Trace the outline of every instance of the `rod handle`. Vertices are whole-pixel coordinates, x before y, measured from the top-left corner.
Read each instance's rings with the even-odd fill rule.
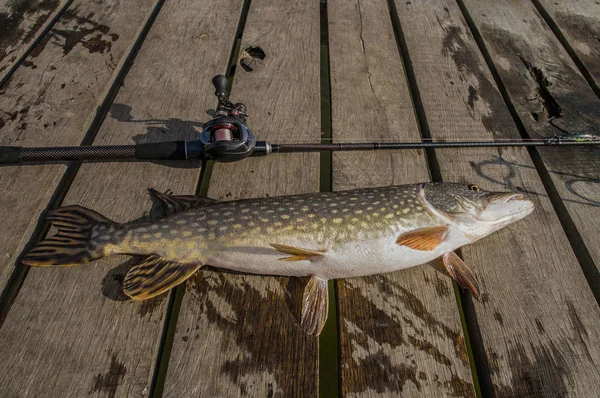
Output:
[[[5,146],[0,146],[0,164],[15,164],[22,163],[21,156],[21,147]]]
[[[135,159],[160,160],[183,160],[187,159],[186,148],[186,141],[174,141],[172,142],[137,144],[135,147]]]

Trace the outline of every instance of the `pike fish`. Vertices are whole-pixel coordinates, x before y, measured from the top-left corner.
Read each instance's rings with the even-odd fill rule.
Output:
[[[163,204],[167,216],[156,221],[118,224],[92,210],[79,206],[66,206],[49,212],[47,219],[59,230],[57,234],[41,242],[25,255],[22,262],[29,266],[77,265],[115,254],[148,255],[145,260],[131,268],[124,280],[124,292],[133,299],[145,300],[165,292],[184,281],[205,264],[244,273],[309,277],[302,300],[301,326],[307,333],[319,335],[326,320],[328,308],[328,279],[357,277],[394,271],[437,260],[441,267],[464,288],[479,296],[479,287],[471,271],[454,251],[464,245],[470,244],[530,214],[535,205],[518,192],[487,192],[472,184],[438,183],[423,183],[411,185],[222,202],[204,197],[169,195],[150,189],[150,193]]]

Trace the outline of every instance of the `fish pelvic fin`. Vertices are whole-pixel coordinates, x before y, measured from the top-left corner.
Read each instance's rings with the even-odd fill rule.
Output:
[[[58,233],[42,241],[27,253],[22,260],[23,264],[31,266],[73,266],[89,262],[106,256],[104,248],[108,244],[114,244],[114,232],[122,226],[94,211],[81,206],[74,205],[59,208],[48,212],[47,220],[58,229]]]
[[[321,332],[325,324],[327,319],[329,303],[328,288],[328,280],[313,275],[308,282],[304,290],[302,305],[301,322],[301,326],[307,334],[318,336]]]
[[[280,260],[287,261],[292,261],[311,260],[320,257],[324,255],[325,251],[318,251],[290,246],[272,243],[269,243],[269,245],[278,251],[286,254],[290,254],[292,256],[279,258]]]
[[[150,195],[160,201],[161,204],[166,215],[170,215],[192,208],[206,206],[217,202],[217,200],[203,196],[187,195],[173,195],[167,192],[163,193],[149,187],[148,191]]]
[[[430,251],[435,249],[438,245],[444,241],[448,233],[448,225],[432,227],[419,229],[401,234],[396,241],[398,245],[410,247],[411,249],[423,251]]]
[[[458,255],[454,252],[444,253],[442,257],[443,265],[448,273],[458,284],[463,289],[469,289],[475,298],[479,300],[480,296],[480,290],[479,285],[473,273]]]
[[[202,266],[202,264],[194,263],[183,263],[167,260],[156,255],[152,255],[140,263],[132,267],[126,275],[124,281],[124,290],[125,294],[135,300],[145,300],[156,296],[178,285],[186,280]]]

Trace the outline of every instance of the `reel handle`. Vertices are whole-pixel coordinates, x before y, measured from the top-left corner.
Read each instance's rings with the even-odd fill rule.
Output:
[[[212,78],[212,83],[215,88],[215,94],[218,98],[222,97],[226,97],[226,96],[228,81],[227,77],[226,77],[222,75],[217,75]]]

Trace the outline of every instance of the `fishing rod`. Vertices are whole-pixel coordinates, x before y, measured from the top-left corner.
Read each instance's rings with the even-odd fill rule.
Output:
[[[227,92],[228,79],[222,75],[217,75],[212,80],[219,104],[212,120],[205,124],[198,140],[186,141],[175,141],[130,145],[106,146],[40,147],[28,147],[0,146],[0,164],[16,164],[28,162],[102,160],[187,160],[196,159],[223,162],[233,162],[249,157],[265,156],[274,153],[286,153],[332,151],[355,151],[442,148],[518,147],[561,146],[584,146],[600,144],[600,136],[592,134],[578,134],[568,133],[554,136],[550,138],[525,140],[521,139],[494,141],[426,141],[379,143],[375,142],[335,143],[290,143],[273,144],[263,141],[257,141],[253,133],[246,125],[247,119],[246,106],[242,103],[233,103],[228,99]]]

